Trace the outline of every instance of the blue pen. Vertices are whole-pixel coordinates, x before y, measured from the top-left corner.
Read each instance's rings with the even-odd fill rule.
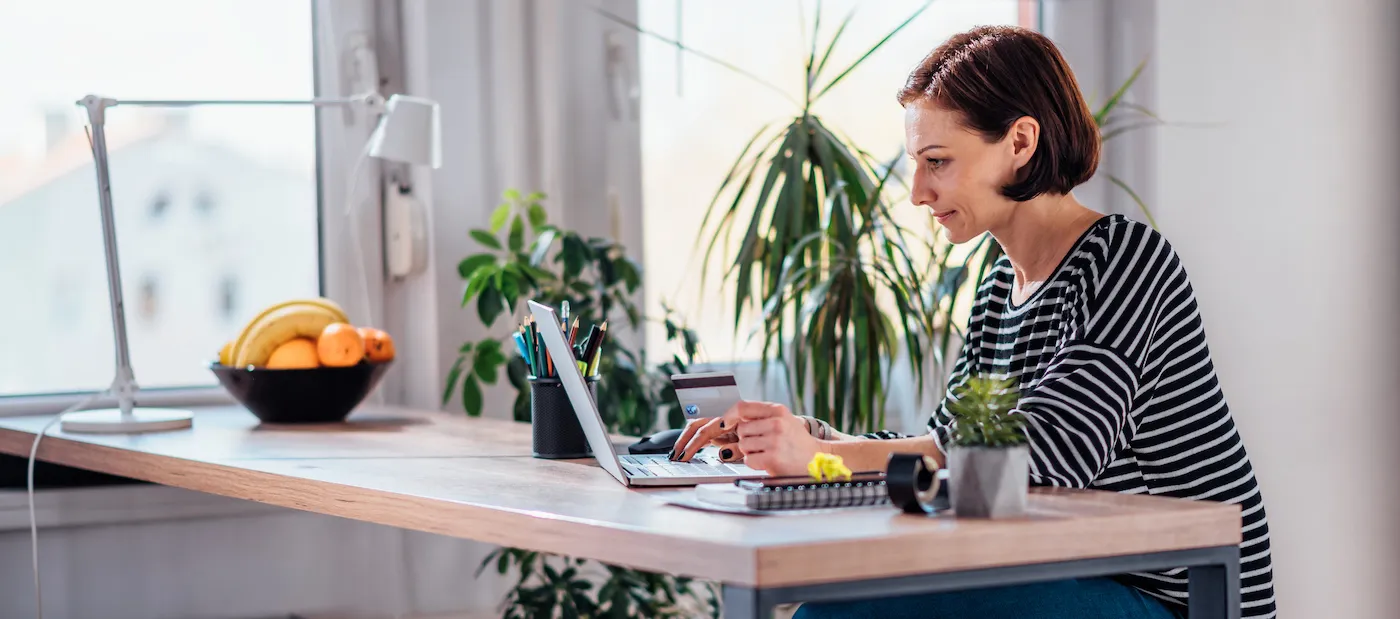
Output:
[[[512,334],[522,358],[526,362],[528,367],[533,367],[533,361],[529,353],[525,344],[524,337],[518,332]]]

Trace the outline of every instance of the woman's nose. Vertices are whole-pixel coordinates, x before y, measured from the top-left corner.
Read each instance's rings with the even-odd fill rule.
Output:
[[[911,189],[910,198],[911,203],[917,206],[930,206],[937,200],[937,194],[929,185],[926,181],[923,181],[916,176]]]

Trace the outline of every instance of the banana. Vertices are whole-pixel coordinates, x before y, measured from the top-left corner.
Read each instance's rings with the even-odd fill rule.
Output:
[[[342,321],[336,313],[320,305],[294,304],[282,307],[264,315],[248,328],[241,338],[241,342],[235,354],[236,367],[263,366],[277,347],[297,337],[305,337],[315,340],[328,325]]]
[[[218,358],[220,364],[226,366],[231,366],[233,361],[233,350],[234,342],[230,341],[225,343],[219,351]]]
[[[295,299],[271,305],[263,310],[251,320],[247,322],[244,328],[235,339],[231,348],[228,361],[223,361],[224,365],[233,365],[238,357],[238,353],[243,347],[248,334],[254,326],[258,324],[264,317],[273,312],[291,306],[300,305],[321,307],[333,313],[336,317],[338,322],[350,322],[343,309],[332,300],[320,297],[301,299]],[[238,365],[243,368],[243,363]]]

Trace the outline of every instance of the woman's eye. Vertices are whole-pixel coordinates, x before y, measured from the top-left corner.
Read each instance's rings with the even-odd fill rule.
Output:
[[[947,164],[947,159],[935,158],[926,158],[927,162],[934,168],[940,168]]]

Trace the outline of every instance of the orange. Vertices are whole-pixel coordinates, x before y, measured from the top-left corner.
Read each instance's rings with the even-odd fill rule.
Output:
[[[330,367],[346,367],[355,365],[363,359],[365,352],[364,340],[354,326],[346,323],[331,323],[324,328],[317,341],[317,349],[321,364]]]
[[[392,360],[396,354],[393,340],[385,331],[370,327],[362,327],[357,330],[364,341],[366,358],[371,362],[377,363]]]
[[[272,369],[305,369],[319,367],[319,358],[316,342],[309,338],[298,337],[280,345],[272,352],[265,367]]]

